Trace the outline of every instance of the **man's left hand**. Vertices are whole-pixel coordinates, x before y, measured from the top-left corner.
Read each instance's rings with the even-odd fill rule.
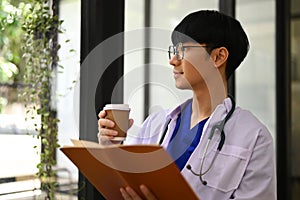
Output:
[[[142,200],[142,196],[141,198],[131,187],[128,186],[124,188],[120,188],[120,191],[124,199],[125,200]],[[146,198],[146,200],[157,200],[157,199],[153,193],[144,185],[140,185],[140,189],[143,194]]]

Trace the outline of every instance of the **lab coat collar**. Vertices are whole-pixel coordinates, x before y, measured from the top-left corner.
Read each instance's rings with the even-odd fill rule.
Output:
[[[220,120],[224,119],[231,109],[232,105],[231,99],[228,97],[229,98],[225,98],[222,103],[217,106],[211,116],[208,123],[206,124],[211,124],[208,126],[212,126],[219,122],[220,122]]]
[[[200,144],[201,142],[201,140],[205,140],[208,138],[209,132],[212,127],[213,126],[218,123],[223,119],[225,118],[228,113],[231,109],[232,103],[230,98],[228,97],[229,98],[225,98],[222,103],[217,106],[214,111],[211,115],[208,120],[204,126],[202,136],[200,140]],[[175,121],[178,117],[182,110],[186,105],[192,101],[192,99],[188,99],[180,105],[175,108],[168,113],[167,117],[173,121]],[[213,140],[218,140],[218,137],[214,137]]]
[[[214,124],[220,121],[220,117],[225,117],[228,112],[230,111],[232,104],[230,98],[225,98],[222,103],[218,105],[212,114],[209,120],[211,124]],[[181,112],[184,107],[193,100],[192,99],[192,98],[187,100],[178,106],[174,109],[168,112],[167,117],[172,119],[177,118],[177,117]],[[218,117],[215,117],[216,116]]]
[[[167,117],[173,119],[177,118],[179,114],[180,114],[182,110],[186,105],[192,101],[192,97],[191,99],[189,99],[184,102],[178,106],[174,109],[170,111],[167,115]]]
[[[218,105],[204,126],[202,136],[198,145],[198,148],[202,140],[207,140],[211,127],[222,120],[230,110],[232,104],[230,98],[225,98],[222,103]],[[176,121],[183,108],[189,103],[193,100],[192,99],[188,99],[180,105],[175,108],[167,113],[167,119],[171,119],[171,123],[167,126],[171,126],[168,129],[168,134],[167,134],[165,139],[162,144],[163,146],[167,146],[172,134],[175,127]],[[201,145],[200,149],[202,149],[203,151],[204,145]],[[214,136],[213,140],[217,140],[219,138],[215,137]],[[209,152],[212,148],[210,147],[208,151]]]
[[[210,132],[213,126],[215,125],[225,118],[228,113],[231,109],[232,103],[230,98],[225,98],[222,103],[218,105],[205,125],[203,129],[202,137],[200,139],[200,143],[199,143],[197,148],[196,148],[195,152],[197,152],[196,155],[200,155],[200,157],[198,158],[202,159],[203,158],[203,154],[199,152],[203,152],[205,148],[206,142],[207,141],[210,134]],[[216,149],[219,142],[219,139],[220,137],[216,135],[214,135],[214,137],[212,139],[212,144],[208,146],[207,153],[208,155],[212,150]]]

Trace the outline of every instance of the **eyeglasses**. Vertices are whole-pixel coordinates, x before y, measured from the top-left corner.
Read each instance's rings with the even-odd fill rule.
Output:
[[[169,46],[168,55],[169,53],[169,57],[170,61],[171,59],[175,54],[176,56],[176,58],[178,61],[183,59],[184,57],[184,52],[186,48],[204,48],[208,47],[207,45],[191,46],[185,46],[181,43],[178,43],[176,46],[172,45]]]

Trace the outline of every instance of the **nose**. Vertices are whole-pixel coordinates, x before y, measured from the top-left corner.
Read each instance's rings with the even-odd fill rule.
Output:
[[[175,67],[179,65],[180,61],[177,60],[176,55],[173,55],[169,61],[169,64]]]

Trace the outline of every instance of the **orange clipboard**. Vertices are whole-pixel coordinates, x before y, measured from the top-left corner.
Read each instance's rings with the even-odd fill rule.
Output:
[[[120,192],[120,188],[128,186],[132,187],[139,195],[143,197],[142,193],[140,192],[139,187],[142,184],[146,185],[160,200],[179,199],[199,200],[199,199],[195,193],[186,181],[169,155],[161,146],[155,145],[121,145],[105,146],[92,142],[80,140],[72,140],[74,146],[66,146],[59,149],[77,166],[80,171],[94,186],[107,200],[114,200],[123,199]]]

